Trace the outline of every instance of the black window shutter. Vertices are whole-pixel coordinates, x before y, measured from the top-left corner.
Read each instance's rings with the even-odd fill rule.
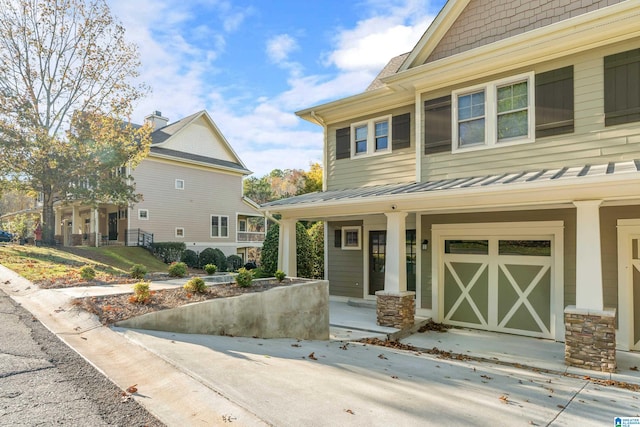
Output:
[[[410,148],[411,117],[410,113],[400,115],[392,117],[392,148],[393,150],[405,148]]]
[[[350,158],[350,143],[351,145],[350,136],[350,129],[348,126],[347,128],[337,129],[336,132],[336,159]]]
[[[605,57],[604,62],[605,127],[619,124],[640,121],[640,48]]]
[[[431,154],[450,151],[452,146],[451,123],[452,117],[451,96],[443,97],[426,101],[424,105],[425,109],[425,154]]]
[[[574,87],[573,66],[566,67],[538,74],[537,73],[535,78],[536,138],[569,133],[574,132]]]
[[[334,247],[339,248],[343,247],[342,246],[341,240],[342,234],[342,230],[340,229],[336,229],[334,232]]]

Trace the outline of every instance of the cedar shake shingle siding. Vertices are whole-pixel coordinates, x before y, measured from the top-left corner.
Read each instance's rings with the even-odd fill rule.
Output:
[[[622,2],[622,0],[581,1],[553,0],[549,1],[541,0],[472,0],[446,34],[443,39],[429,57],[425,63],[430,62],[463,52],[567,19],[608,6]]]

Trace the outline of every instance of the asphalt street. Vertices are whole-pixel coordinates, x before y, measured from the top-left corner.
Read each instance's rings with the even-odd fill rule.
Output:
[[[0,290],[0,426],[42,426],[49,425],[82,426],[162,426],[160,422],[132,399],[122,396],[122,391],[42,325],[39,321]]]

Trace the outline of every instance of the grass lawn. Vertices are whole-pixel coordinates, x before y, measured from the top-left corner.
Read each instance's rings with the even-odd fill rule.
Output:
[[[0,263],[29,280],[38,283],[45,281],[52,281],[66,282],[70,284],[82,281],[79,271],[81,267],[88,265],[92,266],[96,272],[96,280],[111,282],[117,277],[127,276],[132,265],[137,264],[145,265],[149,272],[167,272],[167,265],[154,257],[145,249],[132,247],[70,248],[71,253],[65,250],[46,247],[38,247],[30,245],[20,245],[10,244],[0,246]]]

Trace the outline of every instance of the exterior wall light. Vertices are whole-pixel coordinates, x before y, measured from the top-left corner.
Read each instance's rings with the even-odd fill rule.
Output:
[[[428,248],[428,242],[429,244],[428,239],[427,241],[426,239],[422,241],[421,247],[423,251],[426,251]]]

